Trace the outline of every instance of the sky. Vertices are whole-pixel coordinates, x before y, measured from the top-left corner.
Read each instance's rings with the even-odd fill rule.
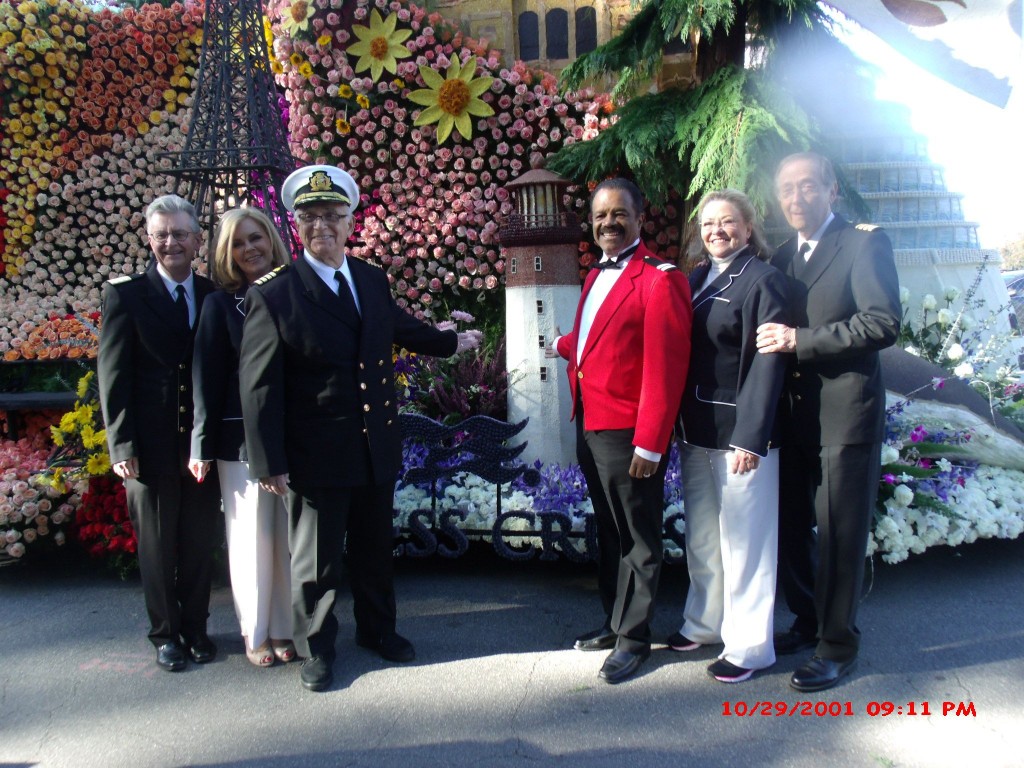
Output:
[[[911,110],[913,129],[927,138],[931,160],[944,167],[946,185],[949,190],[963,195],[964,218],[979,224],[979,239],[982,247],[995,249],[1024,235],[1024,78],[1019,78],[1006,109],[996,107],[942,81],[910,62],[877,37],[849,22],[840,36],[857,55],[882,69],[876,84],[876,95],[881,99],[903,103]]]

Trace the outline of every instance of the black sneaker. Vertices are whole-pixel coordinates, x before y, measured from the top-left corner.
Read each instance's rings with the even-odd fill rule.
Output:
[[[691,640],[680,633],[676,632],[667,639],[667,644],[671,650],[679,652],[687,652],[695,650],[701,647],[701,643]]]
[[[737,683],[742,682],[750,678],[753,674],[753,670],[740,667],[724,659],[719,659],[708,666],[708,673],[717,680],[724,683]]]

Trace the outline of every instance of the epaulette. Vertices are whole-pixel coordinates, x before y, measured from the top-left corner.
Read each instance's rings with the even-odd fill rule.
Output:
[[[264,284],[288,269],[290,265],[286,264],[274,269],[270,272],[254,281],[252,284],[258,286]]]
[[[643,261],[647,264],[653,266],[662,271],[665,272],[677,271],[677,267],[669,262],[666,262],[656,257],[650,256],[645,256]]]
[[[872,232],[882,228],[878,225],[865,223],[861,223],[856,225],[856,229],[867,232]]]
[[[110,285],[116,285],[128,282],[142,277],[143,272],[136,274],[127,274],[116,277],[108,281]]]
[[[384,269],[382,265],[365,257],[347,253],[345,257],[347,259],[354,259],[368,266],[374,267],[382,270]]]

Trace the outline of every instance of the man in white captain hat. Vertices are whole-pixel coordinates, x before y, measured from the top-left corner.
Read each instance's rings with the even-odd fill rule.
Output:
[[[304,660],[300,680],[307,690],[324,691],[332,684],[338,623],[332,609],[341,583],[342,561],[346,554],[354,608],[356,643],[393,662],[410,662],[416,655],[412,644],[397,633],[393,578],[393,490],[402,459],[392,355],[393,343],[423,355],[447,356],[478,346],[480,332],[441,331],[416,319],[395,304],[384,270],[346,255],[345,243],[353,231],[353,213],[359,203],[358,187],[351,175],[331,165],[311,165],[292,172],[282,187],[282,201],[294,215],[304,255],[257,281],[249,292],[239,361],[244,420],[251,475],[267,490],[288,497],[295,643]]]

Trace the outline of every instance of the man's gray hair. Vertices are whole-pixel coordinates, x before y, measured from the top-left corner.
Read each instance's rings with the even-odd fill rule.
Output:
[[[179,213],[186,213],[192,220],[192,232],[199,232],[200,226],[194,205],[179,195],[173,194],[167,194],[154,199],[147,208],[145,214],[147,229],[153,215],[158,214],[166,214],[171,215]]]
[[[819,181],[826,187],[833,190],[837,185],[837,177],[831,161],[826,157],[816,152],[807,151],[792,154],[785,157],[779,163],[775,176],[776,181],[784,168],[791,163],[802,161],[808,161],[815,165],[818,173]]]

